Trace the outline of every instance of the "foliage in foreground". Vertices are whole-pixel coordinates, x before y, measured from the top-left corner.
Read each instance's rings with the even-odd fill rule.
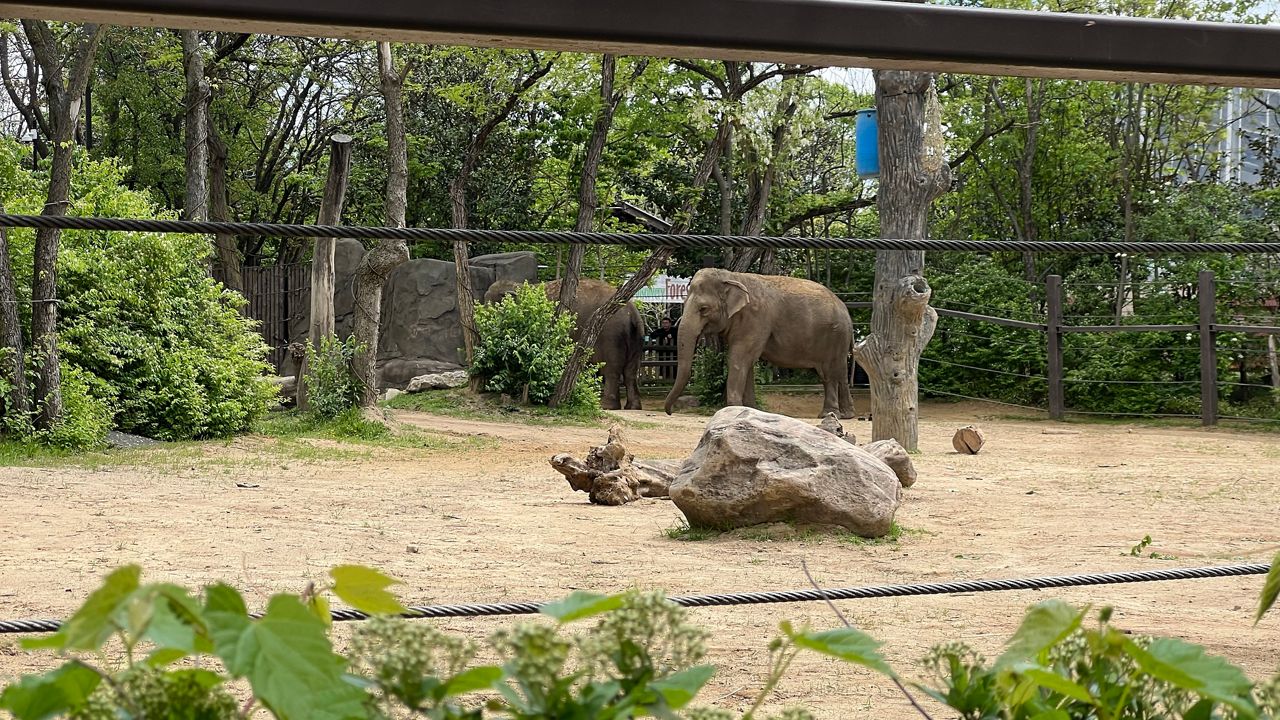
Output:
[[[483,378],[485,391],[505,394],[526,404],[547,405],[574,349],[573,333],[574,319],[569,313],[557,313],[555,304],[540,287],[525,284],[498,302],[476,307],[475,324],[480,337],[469,373],[474,377]],[[598,411],[601,382],[596,366],[584,368],[570,399],[560,407],[566,412]]]
[[[52,718],[240,718],[258,705],[280,719],[337,720],[414,716],[442,720],[658,717],[697,720],[733,720],[735,713],[692,705],[716,669],[704,663],[706,633],[688,624],[685,610],[666,601],[661,593],[632,591],[614,597],[577,592],[540,610],[554,622],[526,622],[490,635],[488,646],[501,660],[491,665],[475,663],[478,646],[421,622],[394,618],[405,609],[387,589],[397,581],[359,565],[334,567],[325,586],[272,597],[262,618],[251,618],[242,595],[224,583],[206,587],[200,599],[175,584],[140,584],[140,568],[131,565],[113,572],[56,635],[25,642],[27,649],[53,649],[69,659],[49,674],[26,676],[0,693],[0,707],[21,720]],[[1280,676],[1255,685],[1239,668],[1193,644],[1170,638],[1138,638],[1112,627],[1108,608],[1086,627],[1087,611],[1049,600],[1031,608],[999,659],[989,663],[960,643],[939,644],[924,661],[937,684],[913,686],[969,719],[1116,720],[1123,718],[1276,718],[1280,712]],[[770,647],[769,673],[754,704],[741,718],[752,719],[801,651],[815,651],[890,677],[908,695],[908,688],[878,652],[879,642],[851,627],[813,632],[784,623]],[[347,657],[333,652],[328,594],[375,617],[357,628]],[[1280,592],[1280,555],[1267,580],[1257,615],[1260,620]],[[247,681],[253,699],[241,709],[226,686],[233,680]],[[110,666],[102,650],[117,642],[125,648],[123,666]],[[221,661],[223,673],[182,661],[209,656]],[[595,623],[571,633],[569,624],[592,618]],[[810,717],[795,709],[781,717],[792,720]]]

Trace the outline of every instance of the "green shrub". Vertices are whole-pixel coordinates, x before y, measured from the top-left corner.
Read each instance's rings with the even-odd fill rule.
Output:
[[[555,304],[540,287],[524,285],[498,302],[476,307],[475,322],[480,339],[475,349],[470,375],[484,379],[484,390],[508,395],[528,404],[543,405],[548,403],[574,349],[572,337],[574,318],[569,313],[557,313]],[[601,384],[597,366],[587,366],[579,377],[573,395],[560,409],[568,413],[599,411]]]
[[[721,407],[725,403],[727,383],[727,356],[724,351],[708,346],[699,346],[695,352],[691,370],[690,389],[699,400],[702,407]],[[760,386],[765,384],[771,379],[767,367],[761,362],[757,362],[753,369],[757,391],[757,409],[762,405]]]
[[[306,388],[308,409],[321,417],[333,418],[358,405],[362,396],[362,385],[352,369],[351,363],[359,347],[354,336],[342,341],[333,336],[322,338],[319,349],[313,348],[309,342],[306,347],[307,365],[303,380]]]
[[[267,379],[266,347],[251,320],[240,313],[245,300],[208,277],[209,238],[202,236],[133,232],[64,231],[58,262],[60,352],[67,367],[83,371],[95,397],[110,407],[112,425],[122,430],[165,440],[226,436],[243,430],[266,411],[277,390]],[[80,161],[75,166],[69,214],[148,218],[167,217],[145,194],[123,187],[123,170],[115,161]],[[10,212],[38,213],[43,205],[46,180],[14,165],[1,172],[0,199]],[[17,285],[26,294],[30,285],[34,234],[17,228],[9,233]],[[0,151],[0,164],[16,162],[12,154]],[[68,396],[65,402],[70,408],[78,401]]]
[[[107,433],[112,428],[112,414],[109,400],[101,396],[110,394],[110,387],[77,367],[63,363],[61,379],[63,406],[63,418],[54,427],[39,436],[51,446],[69,450],[87,450],[100,447]]]
[[[951,317],[941,318],[934,336],[924,351],[918,368],[922,393],[927,395],[929,390],[972,396],[1029,406],[1044,406],[1047,402],[1047,381],[1032,376],[1045,376],[1046,354],[1043,333]],[[929,278],[933,289],[933,302],[940,307],[1028,321],[1039,319],[1039,309],[1029,296],[1029,286],[988,258],[973,258],[944,276]],[[988,372],[971,368],[988,368],[999,372]]]

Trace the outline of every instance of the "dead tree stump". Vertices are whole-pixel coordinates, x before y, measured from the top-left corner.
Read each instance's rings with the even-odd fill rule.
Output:
[[[669,485],[675,471],[669,463],[658,461],[636,461],[623,445],[620,426],[610,428],[607,444],[590,448],[584,462],[565,453],[557,454],[550,459],[551,467],[565,476],[573,490],[588,493],[591,503],[604,505],[621,505],[646,497],[650,498],[667,497]]]

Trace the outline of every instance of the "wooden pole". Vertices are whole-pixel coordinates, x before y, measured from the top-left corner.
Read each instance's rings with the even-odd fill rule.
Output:
[[[336,237],[315,238],[310,283],[310,319],[308,342],[311,348],[318,350],[322,340],[335,334],[334,300],[336,279],[335,260]],[[353,138],[344,134],[336,134],[330,138],[330,159],[323,197],[318,216],[318,225],[337,225],[340,221],[347,187]],[[299,375],[296,379],[298,409],[305,410],[308,405],[305,382],[306,360],[305,355],[300,364]]]
[[[1062,277],[1057,275],[1049,275],[1046,282],[1047,312],[1047,326],[1046,331],[1047,353],[1048,403],[1050,419],[1061,420],[1065,418],[1065,408],[1063,355],[1061,342],[1062,334],[1061,330],[1063,313],[1062,300]]]
[[[1203,270],[1198,274],[1199,321],[1201,374],[1202,424],[1206,427],[1216,425],[1218,416],[1218,403],[1216,335],[1214,328],[1216,305],[1216,289],[1213,271]]]
[[[1280,390],[1280,360],[1278,360],[1277,345],[1276,335],[1270,333],[1267,338],[1267,347],[1271,384],[1273,389]]]

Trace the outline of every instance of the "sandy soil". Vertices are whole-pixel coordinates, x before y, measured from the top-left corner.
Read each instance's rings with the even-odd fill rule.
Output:
[[[684,594],[806,587],[801,560],[828,586],[1005,577],[1266,561],[1280,546],[1280,439],[1276,435],[1116,425],[1068,425],[1006,419],[979,405],[937,405],[924,408],[918,485],[908,491],[897,521],[907,531],[897,543],[859,546],[832,537],[777,541],[728,536],[694,542],[668,538],[682,516],[668,501],[647,500],[623,507],[592,507],[546,464],[553,452],[581,453],[605,438],[603,429],[513,426],[401,412],[398,419],[439,436],[425,448],[368,449],[325,443],[287,444],[260,438],[139,451],[72,466],[0,469],[0,619],[61,618],[72,611],[110,567],[140,562],[151,579],[198,585],[215,580],[233,581],[258,608],[272,592],[299,589],[337,563],[354,562],[375,566],[403,580],[402,596],[412,604],[553,599],[577,588],[611,592],[634,584]],[[1048,597],[1116,607],[1116,622],[1134,632],[1172,635],[1204,644],[1260,677],[1277,671],[1280,616],[1251,627],[1261,577],[1046,591],[842,602],[851,621],[884,641],[889,659],[908,676],[918,676],[918,660],[932,644],[959,638],[994,656],[1029,604]],[[710,659],[722,667],[703,700],[745,710],[763,683],[768,643],[781,620],[831,627],[836,621],[820,603],[695,610],[692,617],[713,632]],[[913,717],[892,686],[869,673],[803,654],[767,706],[807,705],[821,718]],[[706,418],[625,411],[631,448],[639,458],[683,458],[696,443]],[[0,681],[49,666],[51,658],[17,653],[12,637],[0,637]],[[973,422],[985,429],[988,445],[978,456],[958,456],[949,443],[955,427]],[[816,397],[769,397],[770,408],[803,417],[817,411]],[[489,619],[445,622],[446,627],[480,638],[507,620]],[[1161,558],[1131,557],[1128,550],[1147,534]],[[869,423],[849,421],[845,428],[869,438]]]

